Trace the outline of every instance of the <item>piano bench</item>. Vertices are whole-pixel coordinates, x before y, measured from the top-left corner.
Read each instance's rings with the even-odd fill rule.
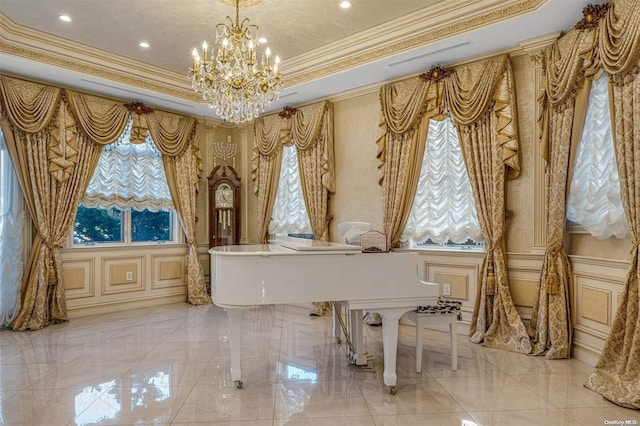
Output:
[[[413,322],[416,327],[416,372],[421,373],[422,366],[423,336],[422,330],[425,325],[430,324],[449,324],[450,339],[451,365],[452,370],[457,370],[457,329],[458,313],[429,313],[414,311],[409,311],[403,317]]]

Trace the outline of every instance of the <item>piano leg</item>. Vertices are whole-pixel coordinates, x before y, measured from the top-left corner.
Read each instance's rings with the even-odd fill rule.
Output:
[[[382,316],[382,320],[384,363],[384,368],[383,377],[385,385],[387,385],[391,394],[395,395],[397,391],[396,387],[397,377],[396,373],[397,349],[399,322],[400,318],[407,310],[406,308],[381,308],[375,310]]]
[[[362,309],[354,309],[349,311],[350,319],[349,324],[352,346],[353,344],[353,353],[351,353],[351,357],[354,363],[359,366],[368,364],[367,354],[364,350],[362,323]]]
[[[231,378],[237,388],[242,388],[243,384],[241,378],[240,358],[241,336],[241,325],[243,308],[226,308],[228,317],[229,329],[230,355],[231,359]]]

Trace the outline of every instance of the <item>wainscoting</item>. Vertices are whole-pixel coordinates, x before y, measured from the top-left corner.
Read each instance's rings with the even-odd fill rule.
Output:
[[[69,318],[107,313],[177,302],[186,301],[185,268],[185,245],[160,245],[141,248],[91,248],[62,250],[63,268]],[[572,267],[573,357],[594,365],[599,357],[621,299],[628,263],[623,261],[597,259],[580,256],[569,256]],[[467,336],[473,312],[483,253],[473,252],[452,252],[420,251],[423,279],[440,284],[440,294],[444,295],[444,284],[449,284],[450,294],[444,297],[462,301],[462,319],[458,325],[458,334]],[[512,253],[508,255],[508,267],[512,297],[524,323],[528,325],[536,298],[538,280],[543,259],[543,254]],[[209,259],[208,248],[206,244],[198,246],[207,282],[209,279]]]
[[[185,266],[186,245],[152,245],[141,247],[90,247],[78,249],[61,249],[68,314],[70,318],[106,313],[186,301]],[[207,244],[198,247],[206,278],[209,274],[209,258]]]
[[[602,350],[620,302],[628,266],[628,262],[590,258],[579,256],[569,256],[572,268],[572,278],[571,301],[574,330],[572,356],[592,365],[596,363]],[[419,251],[423,262],[423,276],[427,281],[440,283],[440,294],[444,295],[444,284],[449,284],[450,294],[443,297],[462,301],[462,319],[459,323],[458,333],[467,337],[477,292],[477,284],[483,257],[483,253]],[[539,275],[543,260],[543,254],[530,254],[514,253],[508,255],[508,268],[511,291],[514,303],[526,326],[528,326],[536,299]]]

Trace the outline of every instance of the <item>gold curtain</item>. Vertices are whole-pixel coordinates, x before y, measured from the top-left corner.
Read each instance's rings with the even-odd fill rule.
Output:
[[[381,135],[376,142],[378,147],[377,156],[380,162],[381,182],[383,189],[383,226],[391,247],[397,245],[409,214],[415,195],[424,152],[430,118],[441,120],[445,117],[442,102],[442,83],[415,78],[381,86],[380,97],[382,111],[380,125]]]
[[[258,118],[255,122],[255,141],[252,160],[252,178],[254,182],[254,192],[258,197],[258,239],[262,242],[266,242],[271,214],[277,191],[282,157],[282,147],[295,144],[298,158],[303,194],[312,229],[316,238],[322,240],[328,240],[328,230],[330,219],[328,212],[328,202],[329,194],[335,191],[335,169],[333,143],[333,105],[329,102],[326,101],[299,108],[290,108],[287,114],[274,114]]]
[[[257,206],[257,225],[259,242],[266,243],[268,236],[268,230],[271,214],[275,200],[280,172],[282,158],[281,131],[282,121],[277,114],[257,118],[254,126],[255,138],[252,161],[252,179],[254,183],[254,194],[258,197]]]
[[[291,136],[296,146],[302,189],[306,207],[312,230],[317,239],[324,241],[328,240],[329,223],[331,219],[328,214],[328,206],[329,194],[335,192],[335,182],[333,146],[333,105],[326,101],[298,109],[292,120]]]
[[[66,302],[62,277],[62,267],[59,250],[72,226],[78,204],[85,191],[100,154],[100,146],[95,144],[81,131],[60,89],[13,79],[2,76],[0,80],[0,90],[2,94],[2,127],[27,203],[38,233],[33,245],[29,263],[21,289],[21,310],[11,326],[15,330],[33,330],[42,328],[49,324],[67,321]]]
[[[534,354],[545,354],[546,358],[565,358],[570,356],[572,328],[570,304],[571,269],[563,244],[567,191],[572,173],[573,163],[585,118],[591,79],[597,78],[604,69],[612,80],[619,74],[638,72],[638,58],[640,54],[640,7],[635,0],[618,0],[606,4],[586,7],[583,12],[585,17],[572,29],[555,43],[544,50],[544,63],[545,91],[539,100],[543,112],[540,118],[542,153],[547,162],[547,170],[550,180],[547,197],[548,212],[547,245],[541,273],[536,304],[533,310],[529,332],[532,337]],[[618,157],[618,163],[625,160]]]
[[[599,26],[598,48],[604,69],[609,75],[609,87],[614,147],[620,179],[622,200],[634,243],[631,252],[631,259],[620,304],[600,358],[585,385],[615,403],[628,408],[640,409],[640,266],[638,248],[640,244],[640,200],[638,196],[640,185],[640,93],[640,5],[636,0],[613,2],[607,15]]]
[[[483,343],[487,346],[529,354],[531,347],[528,335],[511,297],[507,270],[505,240],[506,225],[505,220],[505,192],[508,170],[513,178],[519,174],[516,116],[512,72],[508,55],[502,55],[488,60],[457,68],[455,73],[445,80],[445,97],[447,106],[456,125],[467,171],[473,191],[476,208],[483,235],[486,241],[486,253],[481,267],[479,284],[470,331],[470,340],[476,343]]]
[[[195,237],[196,209],[196,200],[198,180],[200,172],[197,144],[193,143],[188,145],[181,155],[173,156],[163,155],[164,168],[170,192],[184,232],[187,240],[186,270],[187,300],[193,304],[206,304],[212,302],[207,293],[203,269],[199,257],[197,242]]]
[[[76,210],[94,171],[103,145],[114,142],[123,132],[132,113],[120,102],[0,75],[0,118],[10,154],[14,162],[30,213],[38,230],[21,290],[22,308],[12,327],[17,330],[38,329],[52,323],[66,320],[66,306],[61,265],[58,247],[62,245],[72,226]],[[166,157],[183,157],[183,163],[192,162],[190,184],[195,196],[195,185],[202,168],[199,152],[193,145],[195,119],[157,111],[136,118],[137,122],[148,128],[160,150]],[[205,291],[204,275],[194,246],[189,245],[187,280],[189,295],[201,295]],[[174,201],[182,223],[190,222],[193,229],[195,222],[195,207],[183,207],[180,202],[190,203],[189,196]],[[198,297],[188,300],[192,303],[210,303]]]
[[[472,342],[484,341],[485,345],[529,353],[530,343],[525,328],[515,308],[509,290],[504,242],[505,228],[505,187],[507,178],[518,177],[520,169],[518,151],[515,96],[511,66],[507,54],[455,69],[437,68],[420,77],[386,85],[381,88],[380,96],[382,110],[381,137],[377,140],[384,198],[384,226],[392,246],[397,244],[411,208],[415,194],[428,131],[429,119],[441,120],[450,113],[457,127],[464,158],[472,186],[481,226],[487,242],[487,252],[482,268],[480,282],[472,324]]]

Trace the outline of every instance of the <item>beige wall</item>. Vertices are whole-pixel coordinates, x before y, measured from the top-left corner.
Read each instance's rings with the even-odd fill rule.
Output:
[[[336,172],[336,193],[331,197],[329,207],[333,220],[330,227],[330,238],[334,241],[338,241],[340,236],[337,230],[337,224],[346,221],[360,221],[372,223],[372,228],[382,231],[383,213],[382,190],[379,184],[378,160],[376,158],[377,147],[375,143],[379,133],[378,124],[380,107],[377,92],[366,95],[334,103],[334,141]]]

